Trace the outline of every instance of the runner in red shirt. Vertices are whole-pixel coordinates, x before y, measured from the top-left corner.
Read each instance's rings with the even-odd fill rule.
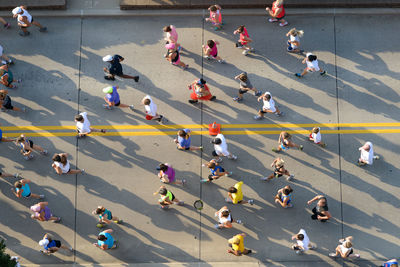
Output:
[[[239,48],[244,49],[243,54],[246,55],[251,51],[255,50],[248,44],[254,41],[250,38],[246,28],[244,25],[241,25],[233,32],[235,35],[238,34],[241,36],[236,44],[236,47]]]
[[[266,9],[266,10],[272,18],[269,18],[268,22],[275,22],[279,21],[280,22],[279,24],[280,26],[284,26],[288,25],[288,22],[284,20],[285,14],[285,10],[283,5],[283,1],[285,0],[277,0],[272,3],[272,8],[271,10],[268,6]]]
[[[216,99],[216,96],[213,96],[210,91],[207,85],[206,86],[206,81],[202,79],[198,79],[200,80],[196,80],[188,86],[189,90],[193,90],[194,91],[190,94],[190,98],[189,103],[193,104],[198,103],[199,100],[208,100],[212,101]]]

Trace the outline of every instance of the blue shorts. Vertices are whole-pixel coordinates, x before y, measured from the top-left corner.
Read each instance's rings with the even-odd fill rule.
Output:
[[[283,150],[289,150],[289,147],[285,147],[282,143],[280,146],[282,149]]]

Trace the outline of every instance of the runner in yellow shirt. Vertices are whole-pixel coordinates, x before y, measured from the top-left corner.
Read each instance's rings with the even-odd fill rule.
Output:
[[[225,199],[225,201],[230,203],[237,204],[244,204],[248,203],[252,205],[254,204],[254,200],[251,199],[247,200],[243,200],[243,195],[241,187],[242,187],[243,183],[243,181],[240,181],[233,186],[228,189],[228,198]]]
[[[228,240],[229,246],[233,249],[229,249],[227,253],[231,253],[237,256],[245,255],[251,253],[252,251],[244,247],[244,237],[247,235],[243,233],[242,233],[235,236]]]

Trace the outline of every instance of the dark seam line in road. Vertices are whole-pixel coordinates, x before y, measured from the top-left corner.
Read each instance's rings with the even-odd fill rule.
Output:
[[[335,67],[335,80],[336,90],[337,120],[338,125],[337,127],[338,132],[340,129],[339,122],[340,124],[339,105],[339,91],[338,86],[337,65],[337,50],[336,29],[336,19],[335,12],[333,16],[334,36],[334,49],[335,55],[334,59]],[[344,238],[344,232],[343,211],[343,205],[342,184],[342,174],[341,153],[341,144],[340,133],[338,133],[338,154],[339,176],[340,188],[339,186],[340,194],[340,198],[341,220],[341,237]],[[342,264],[344,267],[344,262]]]
[[[82,47],[82,39],[83,33],[82,35],[83,27],[83,18],[81,15],[80,26],[80,36],[79,53],[78,74],[78,85],[77,106],[77,114],[79,114],[80,110],[80,95],[81,89],[80,87],[81,71]],[[74,219],[74,241],[73,262],[76,263],[76,239],[77,217],[77,196],[78,178],[78,174],[75,174],[75,198]],[[76,158],[75,162],[76,168],[78,168],[78,164],[79,144],[79,140],[77,137],[76,142]]]
[[[201,247],[202,227],[202,212],[200,209],[199,224],[199,251],[198,260],[201,261]],[[203,8],[202,23],[202,36],[201,41],[203,45],[204,42],[204,26],[205,12]],[[201,52],[202,58],[201,63],[201,79],[203,79],[203,74],[204,52],[202,46],[200,46],[201,48]],[[203,123],[203,104],[201,100],[200,102],[200,120],[201,126]],[[202,178],[202,161],[203,153],[201,149],[200,154],[200,181]],[[200,146],[203,146],[203,128],[201,128],[200,131]],[[202,200],[202,184],[199,180],[200,187],[199,194],[200,200]]]

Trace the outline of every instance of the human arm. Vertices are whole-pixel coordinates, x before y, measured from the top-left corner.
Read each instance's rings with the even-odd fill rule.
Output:
[[[329,211],[322,211],[321,214],[325,215],[323,216],[317,215],[317,219],[320,220],[328,220],[332,217]]]
[[[110,102],[107,97],[104,97],[104,99],[109,106],[114,106],[115,105],[114,102]]]
[[[30,26],[30,22],[28,21],[26,16],[21,16],[19,20],[18,21],[19,26],[26,27]]]
[[[53,162],[52,166],[54,170],[55,170],[57,174],[61,175],[62,173],[62,171],[60,167],[59,167],[54,163]]]
[[[307,57],[302,60],[302,64],[305,64],[307,59]]]
[[[321,198],[325,196],[322,195],[318,195],[316,196],[312,199],[307,202],[308,206],[309,205],[315,201],[320,199]]]
[[[271,167],[274,167],[277,160],[278,159],[273,159],[275,160],[271,163]]]

